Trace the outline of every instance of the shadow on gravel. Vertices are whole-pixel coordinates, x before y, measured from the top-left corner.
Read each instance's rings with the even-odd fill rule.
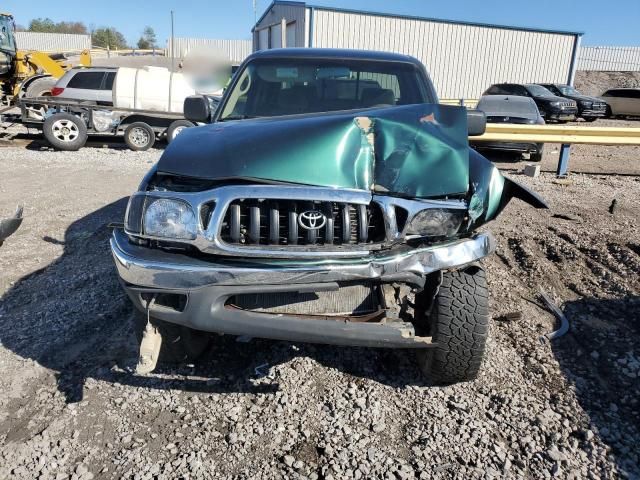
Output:
[[[387,384],[399,386],[420,382],[420,375],[409,352],[402,352],[306,345],[256,339],[249,343],[238,343],[234,337],[219,337],[203,362],[195,366],[161,365],[151,376],[137,376],[131,373],[137,359],[137,347],[132,328],[132,306],[119,284],[108,245],[109,223],[122,221],[127,199],[123,198],[76,221],[66,230],[64,240],[45,236],[42,241],[64,246],[63,254],[49,265],[18,280],[0,300],[0,344],[22,358],[32,360],[55,373],[59,390],[64,394],[68,403],[82,400],[86,378],[144,388],[171,389],[215,393],[239,392],[254,393],[272,393],[278,390],[277,377],[266,382],[256,381],[268,373],[270,367],[299,356],[308,356],[327,366],[358,377],[368,377]]]
[[[566,336],[552,342],[553,350],[566,377],[575,388],[577,398],[585,412],[589,416],[590,430],[612,449],[610,453],[622,474],[626,473],[631,478],[640,478],[640,447],[636,440],[640,435],[640,341],[640,296],[632,295],[618,299],[607,299],[587,298],[565,304],[564,312],[571,324],[571,330]],[[584,435],[574,431],[576,437]]]

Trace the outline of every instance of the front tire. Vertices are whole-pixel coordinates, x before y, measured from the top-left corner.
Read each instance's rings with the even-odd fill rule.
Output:
[[[25,97],[28,98],[48,96],[51,96],[51,90],[55,85],[57,83],[57,79],[53,77],[43,77],[35,80],[31,82],[28,86],[25,91]]]
[[[472,266],[462,270],[443,273],[442,282],[425,319],[435,347],[418,351],[418,364],[424,374],[436,384],[449,384],[474,380],[477,376],[483,359],[489,326],[488,297],[488,286],[484,270],[478,266]]]
[[[209,333],[191,329],[186,327],[159,320],[155,318],[151,317],[151,321],[162,337],[162,343],[159,356],[159,361],[167,363],[190,363],[195,361],[203,355],[210,345],[211,341],[211,336]],[[136,310],[134,327],[138,343],[142,342],[142,336],[147,323],[147,314]]]
[[[43,128],[43,134],[47,141],[56,149],[66,151],[77,151],[85,145],[88,137],[86,123],[78,116],[67,113],[58,113],[49,117],[44,121]]]
[[[544,152],[544,148],[543,145],[539,145],[537,151],[531,153],[530,156],[530,161],[537,162],[543,161],[542,160]]]

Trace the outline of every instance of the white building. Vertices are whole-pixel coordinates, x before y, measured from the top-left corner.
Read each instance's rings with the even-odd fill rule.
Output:
[[[227,56],[232,63],[237,64],[241,63],[252,51],[252,44],[251,40],[237,40],[193,38],[187,38],[177,37],[175,40],[175,50],[173,50],[175,57],[181,59],[192,49],[203,47],[214,48]],[[167,55],[170,56],[172,51],[172,43],[170,38],[167,43]]]
[[[16,32],[15,36],[18,49],[25,50],[34,50],[55,53],[60,53],[80,51],[91,48],[91,36],[82,34],[68,34],[52,33],[30,32]]]
[[[526,82],[572,83],[581,33],[453,21],[315,6],[302,2],[275,0],[259,19],[253,30],[253,50],[288,47],[350,48],[397,52],[414,56],[423,62],[430,74],[440,97],[444,99],[478,98],[489,85],[500,82]],[[425,1],[425,10],[429,7]]]

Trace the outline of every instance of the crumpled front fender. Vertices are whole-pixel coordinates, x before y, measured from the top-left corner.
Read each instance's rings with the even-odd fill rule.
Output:
[[[469,149],[469,169],[470,187],[469,210],[469,223],[467,228],[468,232],[475,229],[481,225],[497,217],[506,206],[512,198],[519,198],[535,208],[548,209],[549,207],[545,200],[536,193],[514,181],[502,175],[497,167],[473,149]]]

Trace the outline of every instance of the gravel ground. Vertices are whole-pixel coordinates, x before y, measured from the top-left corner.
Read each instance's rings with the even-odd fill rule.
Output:
[[[25,203],[25,223],[0,251],[0,479],[183,478],[576,478],[640,478],[640,238],[638,207],[640,195],[640,148],[612,150],[602,147],[576,150],[571,165],[588,170],[607,161],[631,165],[633,176],[575,174],[562,183],[549,173],[535,179],[508,172],[543,195],[552,204],[551,212],[534,210],[516,200],[490,228],[498,239],[498,252],[485,262],[492,293],[491,336],[483,369],[476,382],[437,388],[422,380],[409,352],[307,345],[261,340],[239,343],[235,338],[220,337],[204,362],[194,366],[161,366],[152,376],[133,375],[137,352],[132,333],[131,308],[119,286],[108,250],[108,222],[122,220],[126,198],[160,153],[89,147],[74,153],[40,151],[38,144],[0,149],[0,213],[9,214],[18,202]],[[554,317],[541,307],[536,291],[543,286],[563,308],[572,326],[569,334],[553,342],[539,340],[542,334],[556,329]],[[504,162],[507,168],[518,169],[523,162]],[[608,211],[614,197],[617,203],[613,215]]]

